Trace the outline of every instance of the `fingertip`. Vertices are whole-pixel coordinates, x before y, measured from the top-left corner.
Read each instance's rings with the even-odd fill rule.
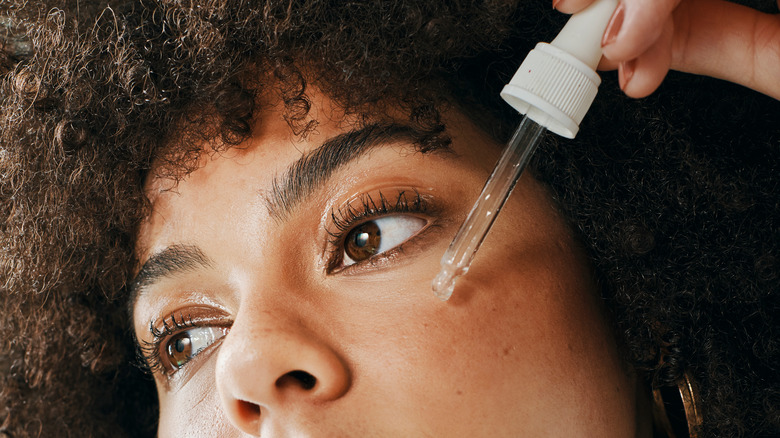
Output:
[[[628,61],[619,63],[618,71],[619,87],[625,92],[629,83],[633,76],[634,70],[635,61]]]
[[[664,79],[669,70],[671,62],[671,31],[665,32],[660,41],[649,49],[640,57],[629,61],[621,62],[619,68],[619,83],[621,88],[628,96],[636,98],[646,97],[657,89]]]
[[[643,98],[648,96],[654,92],[660,85],[660,81],[656,83],[650,83],[639,81],[630,81],[625,87],[621,85],[621,88],[626,95],[632,98]]]
[[[608,22],[602,38],[601,44],[602,48],[614,45],[620,32],[621,31],[625,15],[625,10],[624,3],[620,2],[612,14]]]
[[[613,61],[619,62],[637,58],[656,42],[665,28],[673,20],[671,15],[679,0],[635,0],[631,1],[622,0],[612,17],[603,37],[602,44],[603,55]]]
[[[595,1],[593,0],[553,0],[553,8],[563,13],[568,14],[573,14],[578,12],[584,9]]]

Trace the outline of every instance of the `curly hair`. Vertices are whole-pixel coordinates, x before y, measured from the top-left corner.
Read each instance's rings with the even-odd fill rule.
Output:
[[[428,134],[446,142],[446,128],[438,116],[443,105],[457,105],[496,139],[505,139],[518,116],[498,100],[497,93],[535,41],[548,40],[566,17],[551,13],[546,0],[339,2],[280,0],[261,2],[142,0],[104,7],[106,2],[62,1],[57,5],[20,0],[0,4],[0,312],[0,436],[154,436],[157,397],[151,378],[134,364],[134,348],[126,308],[135,230],[150,209],[141,189],[154,161],[164,163],[163,170],[178,178],[193,170],[204,142],[226,149],[250,137],[261,93],[273,93],[285,103],[285,117],[292,131],[303,137],[317,125],[309,116],[308,86],[316,85],[353,116],[380,117],[389,108],[399,108]],[[639,101],[624,98],[613,75],[606,74],[598,97],[574,143],[547,137],[531,167],[536,177],[545,184],[588,251],[625,355],[655,387],[674,385],[686,370],[700,383],[705,436],[777,436],[780,432],[780,343],[778,328],[780,272],[780,145],[779,102],[737,86],[710,79],[673,73],[655,95]]]

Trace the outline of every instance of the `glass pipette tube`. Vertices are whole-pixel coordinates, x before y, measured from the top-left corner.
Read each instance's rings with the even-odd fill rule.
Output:
[[[486,183],[478,199],[443,256],[441,260],[441,270],[432,283],[433,293],[443,301],[448,300],[452,295],[457,278],[467,272],[475,255],[530,159],[546,129],[529,118],[525,116],[513,135]]]

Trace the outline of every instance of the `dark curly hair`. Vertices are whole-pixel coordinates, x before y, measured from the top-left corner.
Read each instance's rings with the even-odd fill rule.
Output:
[[[204,142],[231,148],[249,137],[260,93],[273,93],[284,101],[286,122],[302,137],[317,126],[308,116],[307,86],[316,85],[354,116],[379,117],[389,108],[399,108],[433,139],[448,141],[439,114],[443,105],[457,105],[494,137],[504,140],[519,118],[496,95],[534,42],[550,39],[566,17],[551,12],[547,0],[345,2],[293,0],[234,2],[227,0],[141,0],[120,2],[61,0],[57,3],[9,0],[0,3],[0,309],[0,436],[153,436],[156,422],[156,394],[150,377],[137,367],[126,307],[128,281],[134,265],[134,232],[149,209],[141,187],[155,159],[174,177],[192,171]],[[544,182],[588,251],[626,356],[654,387],[674,385],[686,370],[700,383],[704,436],[780,436],[780,294],[780,102],[729,83],[673,73],[655,95],[638,101],[623,97],[614,74],[608,74],[575,142],[548,137],[536,155],[531,171]],[[761,2],[776,11],[775,1]]]

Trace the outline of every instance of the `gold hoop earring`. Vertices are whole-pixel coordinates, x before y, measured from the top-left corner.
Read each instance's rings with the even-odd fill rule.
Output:
[[[699,438],[699,432],[702,422],[701,412],[698,402],[698,387],[687,371],[676,387],[665,387],[653,389],[653,415],[656,426],[666,433],[669,438]]]

